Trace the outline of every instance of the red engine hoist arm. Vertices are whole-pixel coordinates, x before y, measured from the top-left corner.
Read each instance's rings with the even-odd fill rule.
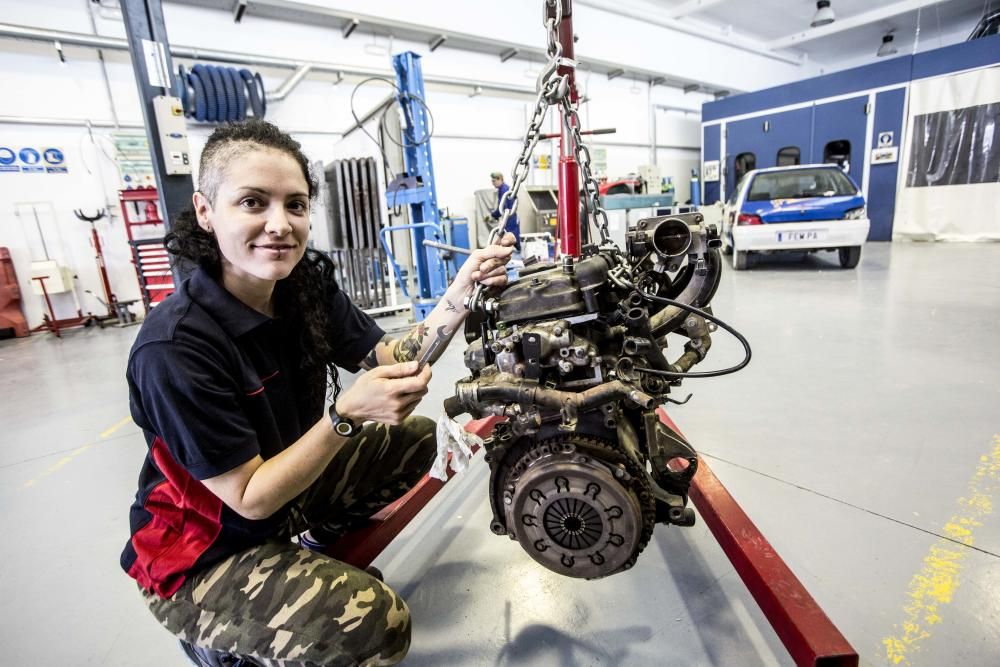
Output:
[[[560,253],[564,256],[580,257],[581,252],[581,230],[579,188],[579,165],[575,156],[575,143],[569,124],[573,122],[565,113],[561,105],[559,109],[560,127],[560,156],[558,168],[558,206],[557,210]],[[570,104],[576,105],[579,99],[575,83],[575,59],[574,36],[572,24],[572,0],[562,0],[562,16],[557,28],[559,40],[562,47],[562,61],[556,72],[568,78],[568,92]],[[555,18],[555,8],[546,6],[547,18]]]

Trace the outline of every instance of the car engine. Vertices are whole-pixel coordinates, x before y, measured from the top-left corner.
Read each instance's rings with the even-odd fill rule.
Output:
[[[659,523],[692,526],[696,515],[687,505],[687,492],[698,465],[697,453],[683,437],[660,420],[656,408],[666,402],[681,403],[669,396],[685,377],[707,377],[739,369],[749,361],[749,349],[740,335],[748,356],[738,368],[704,373],[688,372],[707,355],[717,326],[733,330],[712,315],[710,303],[720,279],[719,231],[694,212],[639,220],[627,230],[625,254],[612,243],[585,247],[581,257],[527,264],[516,280],[501,288],[487,288],[473,305],[466,327],[465,364],[472,375],[456,383],[456,394],[444,403],[448,416],[501,417],[483,445],[490,473],[491,531],[515,539],[540,565],[566,576],[595,579],[631,568]],[[672,362],[665,353],[671,333],[687,339],[682,350]]]

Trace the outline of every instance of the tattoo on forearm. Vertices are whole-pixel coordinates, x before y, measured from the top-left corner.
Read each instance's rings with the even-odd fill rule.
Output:
[[[447,305],[446,306],[446,311],[449,312],[457,312],[457,307],[450,301],[451,300],[446,298],[445,301]]]
[[[397,363],[404,363],[410,361],[416,360],[420,354],[424,339],[426,340],[429,330],[423,323],[419,324],[405,336],[401,339],[397,341],[393,351],[393,357]]]
[[[386,333],[381,339],[364,359],[361,364],[362,367],[369,369],[375,368],[379,365],[378,356],[378,352],[379,346],[386,346],[391,344],[392,338]]]

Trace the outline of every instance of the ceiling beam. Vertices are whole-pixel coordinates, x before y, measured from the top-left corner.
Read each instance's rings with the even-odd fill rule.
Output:
[[[719,31],[717,27],[697,26],[690,22],[670,18],[663,12],[650,12],[619,4],[610,8],[605,0],[573,0],[576,5],[580,5],[626,17],[700,38],[704,40],[720,44],[797,66],[803,65],[803,58],[796,56],[776,53],[765,43],[739,35]],[[713,2],[716,0],[705,0],[705,2]]]
[[[697,13],[704,11],[714,6],[724,2],[727,0],[687,0],[687,1],[671,9],[667,10],[667,15],[674,19],[679,19]]]
[[[784,49],[849,30],[938,4],[942,0],[902,0],[892,4],[870,10],[866,12],[845,18],[838,18],[832,23],[820,27],[797,32],[771,41],[769,47],[774,50]]]
[[[249,4],[244,21],[249,17],[264,18],[317,26],[329,26],[337,30],[356,21],[359,33],[384,35],[407,41],[427,43],[441,34],[441,28],[381,16],[367,15],[326,7],[300,0],[254,0]],[[544,39],[531,43],[514,43],[489,36],[448,30],[447,43],[450,48],[490,54],[501,58],[513,51],[522,58],[536,62],[547,58]],[[645,80],[664,79],[664,85],[679,87],[695,82],[688,78],[629,64],[589,58],[578,50],[576,54],[579,68],[584,71],[606,74],[621,69],[629,77]],[[195,6],[204,9],[228,10],[232,0],[167,0],[172,4]],[[775,54],[760,46],[761,55],[799,65],[799,60],[787,54]],[[675,21],[683,32],[697,32],[680,21]],[[602,6],[592,0],[578,0],[577,4],[593,4]],[[720,87],[713,82],[703,81],[708,88]],[[544,30],[538,29],[539,36]],[[728,39],[720,36],[720,41]],[[615,9],[615,13],[624,13]]]

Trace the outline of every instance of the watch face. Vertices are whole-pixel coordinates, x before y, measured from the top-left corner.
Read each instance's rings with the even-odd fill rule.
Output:
[[[348,436],[352,435],[354,431],[354,427],[350,424],[343,421],[339,421],[335,426],[335,431],[340,435],[344,436]]]

